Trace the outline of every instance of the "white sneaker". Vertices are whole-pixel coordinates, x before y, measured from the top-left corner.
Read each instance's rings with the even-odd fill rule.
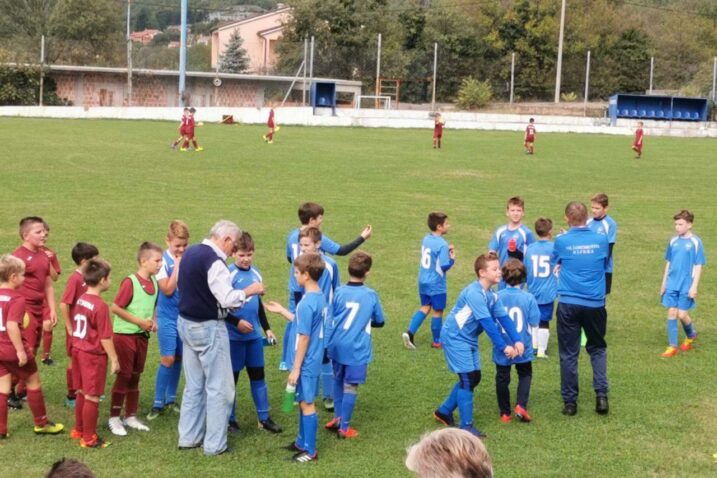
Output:
[[[144,432],[150,431],[150,428],[144,424],[135,416],[131,416],[124,419],[123,422],[125,426],[135,430],[142,431],[146,431]]]
[[[120,417],[110,417],[108,424],[109,429],[111,433],[117,436],[126,436],[127,432],[124,426]]]

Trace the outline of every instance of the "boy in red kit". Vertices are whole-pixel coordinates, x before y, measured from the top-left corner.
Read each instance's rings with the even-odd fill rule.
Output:
[[[190,140],[191,141],[195,152],[203,151],[203,147],[199,146],[194,136],[196,123],[194,117],[196,110],[193,106],[189,109],[189,113],[185,129],[184,142],[180,150],[184,152],[188,150]]]
[[[98,437],[96,432],[100,397],[104,392],[106,382],[107,362],[108,356],[111,363],[111,373],[116,374],[119,370],[119,363],[112,339],[112,328],[107,304],[99,296],[109,288],[111,267],[108,263],[100,259],[91,259],[84,265],[83,278],[87,288],[86,292],[78,298],[73,309],[72,355],[72,367],[74,384],[77,390],[75,410],[75,423],[70,436],[74,439],[80,439],[81,448],[105,448],[110,444]]]
[[[634,141],[632,145],[632,148],[636,153],[635,159],[639,159],[641,156],[643,141],[643,122],[641,121],[637,123],[638,127],[635,133],[635,137]]]
[[[524,145],[526,154],[534,154],[534,149],[535,133],[534,118],[530,118],[529,123],[526,128],[524,138]]]
[[[48,322],[44,327],[53,328],[57,321],[55,310],[54,288],[51,276],[51,265],[50,260],[43,250],[47,237],[47,233],[43,219],[39,217],[24,217],[19,223],[19,232],[23,242],[12,254],[25,263],[25,280],[17,291],[25,298],[26,313],[29,317],[29,325],[23,329],[23,335],[30,349],[35,354],[39,345],[44,322]],[[17,396],[24,393],[24,384],[21,379],[16,391],[16,393],[11,393],[9,407],[19,409],[23,406]]]
[[[445,125],[445,121],[440,113],[441,112],[436,112],[435,115],[434,127],[433,142],[433,149],[441,148],[441,143],[443,127]]]
[[[99,252],[95,246],[87,243],[79,242],[72,249],[72,259],[78,267],[69,277],[60,303],[60,310],[63,316],[66,333],[66,349],[67,355],[71,360],[72,354],[72,344],[73,318],[74,308],[78,300],[87,290],[87,286],[84,279],[82,270],[87,261],[98,256]],[[66,370],[67,394],[65,405],[69,408],[74,408],[75,404],[76,394],[75,388],[73,384],[72,363],[70,359]]]
[[[138,271],[123,279],[111,309],[113,315],[113,341],[118,357],[120,368],[112,389],[110,416],[108,424],[111,432],[116,435],[123,436],[127,435],[126,427],[141,431],[150,431],[148,427],[136,417],[140,393],[139,386],[140,376],[144,369],[148,346],[149,333],[157,330],[156,314],[155,310],[158,294],[158,285],[154,277],[162,267],[162,247],[149,242],[143,242],[140,247],[137,256],[139,267]],[[119,418],[124,404],[125,416],[124,420]]]
[[[273,144],[273,137],[274,133],[278,130],[278,128],[275,123],[275,114],[273,104],[269,103],[270,109],[268,120],[267,123],[268,131],[262,138],[269,144]]]
[[[50,326],[50,322],[43,322],[42,343],[42,347],[43,351],[42,356],[42,364],[49,366],[54,364],[54,362],[50,356],[52,346],[54,325]],[[57,281],[61,273],[61,267],[55,251],[43,245],[42,250],[47,256],[50,261],[50,276],[53,282]],[[46,302],[43,305],[43,316],[44,318],[49,316],[49,308]],[[46,221],[44,223],[45,229],[49,237],[50,228]]]
[[[48,420],[37,365],[31,348],[22,333],[25,320],[25,299],[18,291],[25,279],[25,265],[22,260],[10,255],[2,255],[0,259],[0,440],[8,437],[7,423],[8,419],[8,399],[11,389],[13,375],[25,381],[27,388],[27,397],[34,421],[34,433],[39,434],[58,434],[65,428],[62,424],[56,424]]]
[[[172,149],[176,149],[177,145],[183,140],[185,139],[186,129],[187,124],[189,120],[189,107],[184,107],[183,114],[178,129],[180,136],[175,140],[171,146]]]

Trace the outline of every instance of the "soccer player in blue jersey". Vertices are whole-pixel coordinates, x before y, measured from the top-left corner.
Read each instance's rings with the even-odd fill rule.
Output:
[[[440,338],[443,314],[447,301],[446,272],[453,266],[455,258],[455,251],[452,245],[448,244],[443,237],[448,232],[450,225],[446,214],[439,212],[433,212],[428,215],[427,224],[431,232],[425,236],[422,242],[419,264],[418,287],[421,306],[414,314],[410,321],[408,329],[402,334],[404,346],[411,351],[416,349],[414,337],[418,330],[429,313],[433,309],[431,326],[432,336],[432,348],[441,348]]]
[[[460,416],[460,427],[479,437],[486,436],[473,426],[473,391],[481,379],[481,367],[478,346],[478,336],[485,330],[494,345],[510,359],[523,354],[524,347],[513,323],[506,314],[505,307],[491,287],[499,283],[501,279],[501,271],[498,257],[493,253],[479,255],[474,264],[474,269],[478,279],[469,285],[459,294],[456,304],[449,314],[442,328],[441,337],[444,352],[449,370],[458,375],[458,381],[452,389],[447,399],[434,412],[434,418],[448,426],[455,426],[453,411],[458,407]],[[499,324],[507,332],[510,342],[506,342],[498,328]]]
[[[488,246],[489,250],[496,253],[499,258],[501,266],[511,257],[523,261],[528,246],[535,241],[534,235],[527,226],[522,224],[522,219],[524,216],[524,201],[520,196],[515,196],[508,199],[506,210],[506,216],[510,219],[508,223],[498,228],[492,236]],[[499,289],[504,287],[504,282],[499,283]]]
[[[324,271],[325,264],[320,255],[315,253],[304,253],[294,261],[296,281],[304,290],[304,295],[296,307],[295,317],[296,325],[296,341],[293,364],[287,382],[296,387],[300,409],[299,430],[296,440],[289,445],[289,449],[296,452],[292,460],[302,463],[309,462],[317,459],[316,440],[318,424],[318,418],[314,402],[318,392],[318,385],[324,351],[324,324],[327,314],[327,304],[318,282]]]
[[[246,368],[250,383],[251,394],[258,416],[258,428],[273,433],[280,433],[283,429],[273,421],[269,415],[269,397],[264,372],[264,341],[259,329],[263,329],[269,343],[276,343],[276,338],[270,328],[260,296],[251,296],[241,308],[229,314],[237,320],[236,326],[231,320],[226,322],[230,343],[230,351],[235,387],[242,369]],[[243,232],[237,241],[237,250],[234,254],[235,263],[229,267],[232,277],[232,284],[235,289],[243,289],[255,282],[263,283],[261,273],[253,266],[255,247],[253,239],[249,233]],[[229,430],[236,433],[239,429],[235,414],[236,398],[229,421]]]
[[[617,238],[617,224],[615,220],[607,214],[609,206],[609,197],[604,193],[597,193],[591,199],[591,206],[593,217],[588,220],[587,225],[593,231],[607,236],[609,245],[609,259],[605,278],[606,286],[605,291],[606,295],[610,294],[613,274],[613,258],[614,248]]]
[[[689,351],[697,336],[696,330],[688,312],[694,307],[703,267],[706,263],[703,244],[700,238],[692,233],[694,216],[689,210],[682,210],[673,217],[677,235],[670,240],[666,249],[665,256],[666,264],[660,291],[662,305],[668,309],[667,329],[669,346],[662,356],[667,358],[675,356],[678,352],[678,318],[682,324],[686,338],[679,348],[683,351]]]
[[[554,244],[551,240],[553,223],[549,218],[539,218],[535,223],[535,230],[538,237],[537,241],[529,245],[524,258],[525,262],[527,281],[527,290],[535,297],[540,313],[540,321],[537,329],[532,332],[533,346],[537,351],[536,357],[540,359],[548,358],[546,352],[548,345],[550,333],[549,325],[553,315],[554,303],[557,296],[557,279],[555,273],[555,266],[552,262]]]
[[[162,266],[156,277],[157,283],[160,290],[157,300],[157,335],[160,352],[160,365],[157,370],[154,401],[151,410],[147,416],[147,420],[155,420],[164,410],[170,410],[178,415],[181,409],[176,402],[177,390],[182,368],[182,343],[177,330],[179,295],[177,284],[179,266],[182,256],[188,245],[189,233],[187,224],[180,220],[175,220],[170,223],[166,239],[167,250],[162,254]]]
[[[582,202],[572,201],[565,207],[565,218],[571,229],[555,238],[553,259],[559,267],[557,321],[557,326],[561,376],[561,394],[564,402],[563,415],[572,416],[577,414],[578,388],[578,361],[581,345],[580,337],[582,328],[585,332],[587,339],[586,350],[590,356],[593,373],[593,385],[596,395],[596,412],[603,415],[608,413],[607,347],[605,339],[607,323],[607,313],[605,307],[605,275],[609,254],[609,246],[607,236],[593,232],[586,224],[588,218],[587,207]]]
[[[349,283],[337,289],[332,308],[333,324],[331,330],[331,336],[327,334],[329,356],[333,362],[335,379],[334,392],[335,417],[324,426],[328,429],[336,430],[340,438],[353,438],[359,435],[355,428],[349,426],[356,401],[358,386],[366,381],[368,364],[372,361],[372,351],[371,328],[384,327],[384,315],[378,294],[364,284],[372,265],[372,259],[370,255],[360,251],[351,256],[348,267]]]
[[[293,268],[293,262],[301,253],[299,242],[299,230],[309,227],[314,227],[320,229],[324,219],[324,208],[316,203],[308,202],[301,205],[298,210],[298,215],[301,225],[289,233],[286,244],[286,257],[291,266],[289,270],[289,280],[288,285],[289,293],[288,308],[292,313],[301,296],[301,290],[294,279]],[[355,240],[342,246],[326,236],[322,236],[321,252],[332,255],[343,256],[348,254],[358,247],[372,235],[372,225],[367,225]],[[289,322],[284,335],[280,370],[287,370],[291,367],[287,363],[287,353],[291,351],[288,340],[292,335],[293,322]]]
[[[525,347],[523,355],[512,359],[506,357],[503,350],[494,345],[493,354],[493,360],[496,365],[496,390],[501,422],[507,423],[511,421],[510,400],[511,365],[515,365],[518,376],[517,396],[515,410],[516,415],[522,422],[529,422],[533,419],[528,412],[528,403],[532,378],[532,361],[534,357],[531,330],[537,328],[540,318],[540,312],[535,297],[519,287],[526,281],[526,268],[523,263],[516,259],[510,257],[502,267],[502,278],[508,286],[498,293],[498,297],[505,307],[507,315],[513,322],[521,341]],[[505,343],[510,343],[510,337],[501,329]]]

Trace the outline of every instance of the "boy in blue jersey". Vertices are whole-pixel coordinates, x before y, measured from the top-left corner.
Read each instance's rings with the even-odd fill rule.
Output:
[[[498,297],[505,307],[508,317],[513,321],[521,342],[526,346],[523,355],[512,359],[506,357],[502,350],[494,345],[493,354],[493,360],[496,365],[496,390],[501,422],[507,423],[511,421],[510,402],[510,395],[511,365],[515,365],[518,376],[517,396],[515,410],[516,415],[522,422],[530,422],[532,419],[528,412],[528,403],[532,378],[532,363],[534,351],[532,345],[531,329],[537,328],[540,318],[540,312],[534,296],[520,288],[521,284],[526,281],[526,269],[522,262],[511,257],[502,267],[502,277],[508,287],[498,292]],[[505,343],[509,342],[510,338],[501,330]]]
[[[151,410],[147,416],[147,420],[154,420],[165,410],[170,410],[179,415],[180,409],[176,402],[177,390],[181,374],[182,343],[177,331],[179,293],[177,282],[180,260],[188,245],[189,233],[187,224],[180,220],[175,220],[170,223],[166,239],[167,250],[162,254],[162,265],[156,277],[157,283],[160,290],[157,301],[157,334],[160,352],[160,365],[157,370],[154,402]]]
[[[337,289],[332,308],[333,321],[331,335],[327,334],[329,356],[333,362],[335,379],[334,392],[335,417],[324,426],[328,429],[336,430],[340,438],[355,438],[360,433],[354,428],[349,426],[356,401],[358,385],[366,382],[368,364],[372,361],[372,351],[371,328],[384,326],[384,316],[378,294],[364,284],[372,265],[372,259],[370,255],[360,251],[351,256],[348,267],[349,283]]]
[[[429,313],[433,309],[431,326],[432,336],[432,348],[441,348],[440,338],[443,312],[445,308],[447,300],[446,272],[453,266],[455,258],[455,251],[452,245],[448,244],[443,237],[448,232],[450,225],[446,214],[439,212],[433,212],[428,215],[427,224],[431,232],[425,236],[422,242],[419,266],[418,284],[421,307],[414,314],[410,321],[408,329],[402,334],[404,346],[411,351],[416,349],[414,337],[418,330]]]
[[[660,291],[662,305],[668,309],[667,329],[669,346],[662,356],[668,358],[675,356],[678,352],[678,328],[677,319],[681,322],[686,335],[684,342],[680,345],[679,350],[689,351],[697,336],[696,330],[688,312],[694,307],[703,266],[706,263],[703,244],[700,238],[691,232],[695,216],[689,210],[682,210],[673,217],[677,234],[669,241],[665,254],[666,264]]]
[[[507,203],[506,211],[506,215],[509,219],[508,223],[498,228],[493,235],[489,243],[489,250],[498,254],[501,266],[511,257],[523,261],[528,246],[535,241],[533,234],[528,227],[522,224],[522,219],[524,216],[524,201],[520,196],[510,197]],[[499,288],[504,287],[504,283],[500,282]]]
[[[316,440],[318,424],[318,418],[314,402],[318,392],[318,384],[324,350],[324,324],[327,313],[327,304],[318,282],[324,271],[325,264],[320,255],[315,253],[304,253],[294,261],[296,282],[304,289],[304,295],[296,307],[295,317],[296,325],[296,337],[293,366],[288,378],[288,383],[296,387],[300,409],[299,430],[296,440],[289,445],[289,449],[296,452],[293,457],[294,461],[301,463],[317,460]]]
[[[276,343],[276,338],[270,328],[260,296],[251,296],[243,307],[229,314],[238,322],[226,321],[230,344],[230,351],[235,387],[242,369],[246,368],[250,383],[251,394],[258,416],[258,428],[273,433],[279,433],[283,430],[269,417],[269,397],[264,372],[264,341],[259,329],[263,329],[269,343]],[[262,277],[258,270],[252,265],[255,248],[253,239],[249,233],[243,232],[237,241],[237,250],[234,254],[235,263],[229,267],[232,277],[232,284],[235,289],[243,289],[256,282],[263,283]],[[239,429],[235,414],[236,399],[229,420],[229,430],[236,433]]]
[[[582,329],[586,332],[587,342],[585,347],[590,357],[593,373],[593,387],[596,394],[596,413],[603,415],[608,413],[607,347],[605,339],[607,323],[607,313],[605,307],[605,274],[609,253],[608,240],[606,236],[592,231],[586,224],[588,218],[587,207],[582,202],[572,201],[565,207],[565,218],[570,228],[566,233],[558,236],[555,241],[553,259],[560,268],[558,286],[557,326],[561,376],[561,394],[564,402],[563,415],[572,416],[577,413],[578,388],[578,361],[581,345],[580,337]]]
[[[609,258],[605,278],[606,285],[605,290],[606,295],[610,294],[612,281],[613,269],[613,255],[617,237],[617,224],[615,220],[607,214],[609,206],[609,197],[604,193],[597,193],[591,199],[591,208],[593,217],[589,219],[587,223],[588,227],[595,232],[607,236],[609,245]]]
[[[448,426],[454,426],[453,410],[459,409],[461,428],[479,437],[486,436],[473,426],[473,391],[481,379],[481,367],[478,346],[478,336],[485,331],[497,349],[503,352],[510,359],[523,354],[524,347],[513,323],[506,314],[504,306],[491,287],[499,283],[501,279],[501,272],[498,257],[493,253],[479,255],[474,264],[474,269],[478,279],[463,289],[458,298],[456,304],[449,314],[441,331],[441,338],[446,361],[450,371],[457,374],[459,379],[444,402],[434,413],[434,418]],[[506,342],[499,330],[498,324],[507,332],[510,342]]]
[[[299,232],[308,227],[314,227],[320,229],[324,218],[324,208],[316,203],[308,202],[301,205],[297,211],[301,226],[291,231],[287,237],[286,250],[286,257],[291,266],[289,270],[289,278],[288,287],[289,291],[288,306],[289,311],[293,312],[301,296],[301,290],[295,280],[293,272],[293,262],[301,253],[299,242]],[[367,225],[356,239],[348,244],[340,245],[326,236],[322,236],[321,252],[332,255],[343,256],[348,254],[358,247],[372,235],[372,225]],[[292,336],[293,323],[289,322],[284,334],[281,363],[279,369],[285,371],[291,367],[287,363],[287,353],[291,353],[288,338]]]
[[[545,359],[550,335],[549,324],[553,316],[554,302],[557,296],[557,279],[555,273],[555,264],[551,262],[554,248],[554,244],[551,240],[553,223],[549,218],[539,218],[535,223],[535,230],[539,240],[531,244],[527,248],[524,260],[526,270],[527,290],[535,297],[540,313],[540,320],[537,330],[532,330],[533,348],[537,350],[536,358]]]

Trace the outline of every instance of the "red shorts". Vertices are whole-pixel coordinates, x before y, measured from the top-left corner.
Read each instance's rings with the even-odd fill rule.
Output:
[[[140,374],[143,372],[148,348],[148,338],[143,334],[113,334],[113,343],[117,354],[120,367],[120,374]]]
[[[434,131],[434,139],[441,139],[442,137],[442,131],[438,132],[439,131]]]
[[[534,141],[534,136],[527,136],[525,140],[526,143],[533,143]]]
[[[73,385],[76,390],[81,390],[85,395],[96,396],[100,396],[104,394],[106,381],[107,365],[107,355],[103,354],[94,354],[74,349],[72,357],[72,373]]]
[[[642,144],[640,144],[634,143],[632,147],[634,148],[632,149],[638,152],[641,152],[642,148]]]
[[[184,127],[180,127],[180,131],[179,129],[180,135],[184,136],[186,133],[186,128]]]
[[[275,127],[275,123],[272,121],[267,123],[267,127],[270,129],[274,129]]]
[[[192,129],[187,129],[184,133],[185,136],[190,140],[194,138],[194,130]]]
[[[43,304],[26,303],[26,313],[29,319],[27,327],[21,331],[23,339],[27,344],[30,349],[34,351],[39,346],[42,333],[42,325],[44,318],[44,311]],[[49,319],[49,308],[48,310],[48,321]]]
[[[22,380],[27,380],[29,377],[38,372],[37,365],[34,356],[28,353],[28,361],[24,366],[20,367],[18,364],[17,360],[13,361],[0,361],[0,377],[10,374]]]

